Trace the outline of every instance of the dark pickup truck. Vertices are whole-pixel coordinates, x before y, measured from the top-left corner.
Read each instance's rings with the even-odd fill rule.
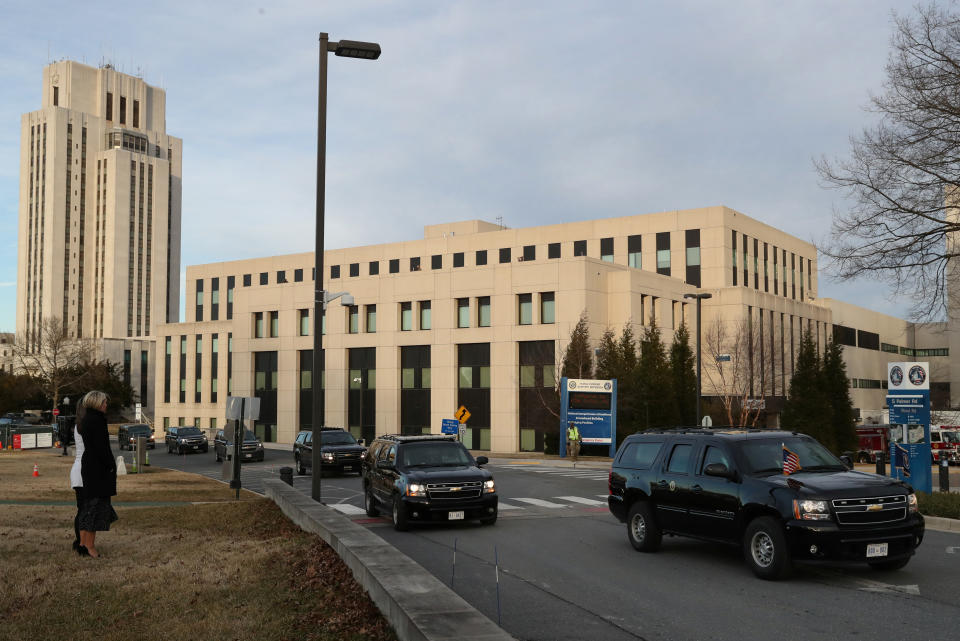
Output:
[[[892,570],[905,566],[924,537],[924,518],[919,514],[916,496],[909,485],[887,477],[854,471],[810,436],[787,431],[681,429],[643,432],[627,437],[618,450],[610,472],[608,506],[613,515],[627,526],[628,539],[635,549],[648,552],[657,550],[665,533],[741,545],[747,563],[760,579],[777,579],[788,575],[795,561],[860,561],[877,569]]]

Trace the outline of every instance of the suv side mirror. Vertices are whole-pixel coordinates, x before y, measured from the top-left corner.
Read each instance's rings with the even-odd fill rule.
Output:
[[[357,444],[361,446],[365,445],[364,444],[364,439],[360,438],[362,439],[357,439]]]
[[[488,457],[484,456],[478,456],[476,459],[476,463],[479,467],[480,466],[487,464],[489,461]]]
[[[377,463],[377,468],[387,470],[396,470],[396,467],[394,463],[386,460]]]
[[[853,470],[854,466],[853,462],[850,456],[845,454],[840,456],[840,460],[844,463],[848,470]]]
[[[704,469],[704,475],[725,478],[729,480],[735,480],[735,472],[731,470],[723,463],[710,463]]]

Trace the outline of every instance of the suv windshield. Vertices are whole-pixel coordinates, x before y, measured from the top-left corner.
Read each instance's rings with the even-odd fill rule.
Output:
[[[402,448],[399,463],[400,467],[473,465],[474,461],[467,450],[460,443],[450,442],[435,442],[409,443]]]
[[[847,469],[845,465],[822,445],[812,439],[799,437],[786,437],[773,439],[745,439],[741,448],[747,464],[747,472],[756,474],[771,473],[783,473],[783,447],[796,454],[802,471],[838,471]]]
[[[321,434],[321,445],[353,445],[357,444],[356,440],[349,432],[343,431],[323,431]]]
[[[177,432],[177,436],[194,436],[202,434],[199,429],[195,427],[181,427]]]
[[[132,426],[126,429],[129,434],[149,433],[152,431],[146,426]]]

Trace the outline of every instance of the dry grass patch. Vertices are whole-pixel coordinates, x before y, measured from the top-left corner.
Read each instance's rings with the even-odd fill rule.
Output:
[[[94,639],[107,641],[137,639],[377,640],[396,639],[391,629],[334,551],[290,522],[271,501],[260,499],[170,507],[116,507],[120,518],[111,531],[98,534],[98,547],[106,557],[98,560],[79,557],[71,551],[73,507],[9,505],[0,507],[0,605],[1,637],[15,639]],[[19,490],[4,481],[9,461],[0,456],[0,489],[6,494],[42,489],[40,484],[31,487],[32,476],[15,482]],[[173,497],[164,483],[164,490],[139,489],[145,501],[182,500],[183,488],[175,485]],[[201,486],[213,481],[171,472],[195,481]],[[166,475],[159,473],[139,476],[141,482]]]

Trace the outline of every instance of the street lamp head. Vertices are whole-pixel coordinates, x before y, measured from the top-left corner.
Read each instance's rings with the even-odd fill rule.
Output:
[[[694,299],[703,300],[712,298],[712,293],[701,293],[697,294],[691,293],[687,293],[682,297],[689,299]]]
[[[379,44],[359,41],[340,40],[337,44],[334,50],[334,54],[339,57],[345,57],[375,60],[379,58],[381,51]]]

